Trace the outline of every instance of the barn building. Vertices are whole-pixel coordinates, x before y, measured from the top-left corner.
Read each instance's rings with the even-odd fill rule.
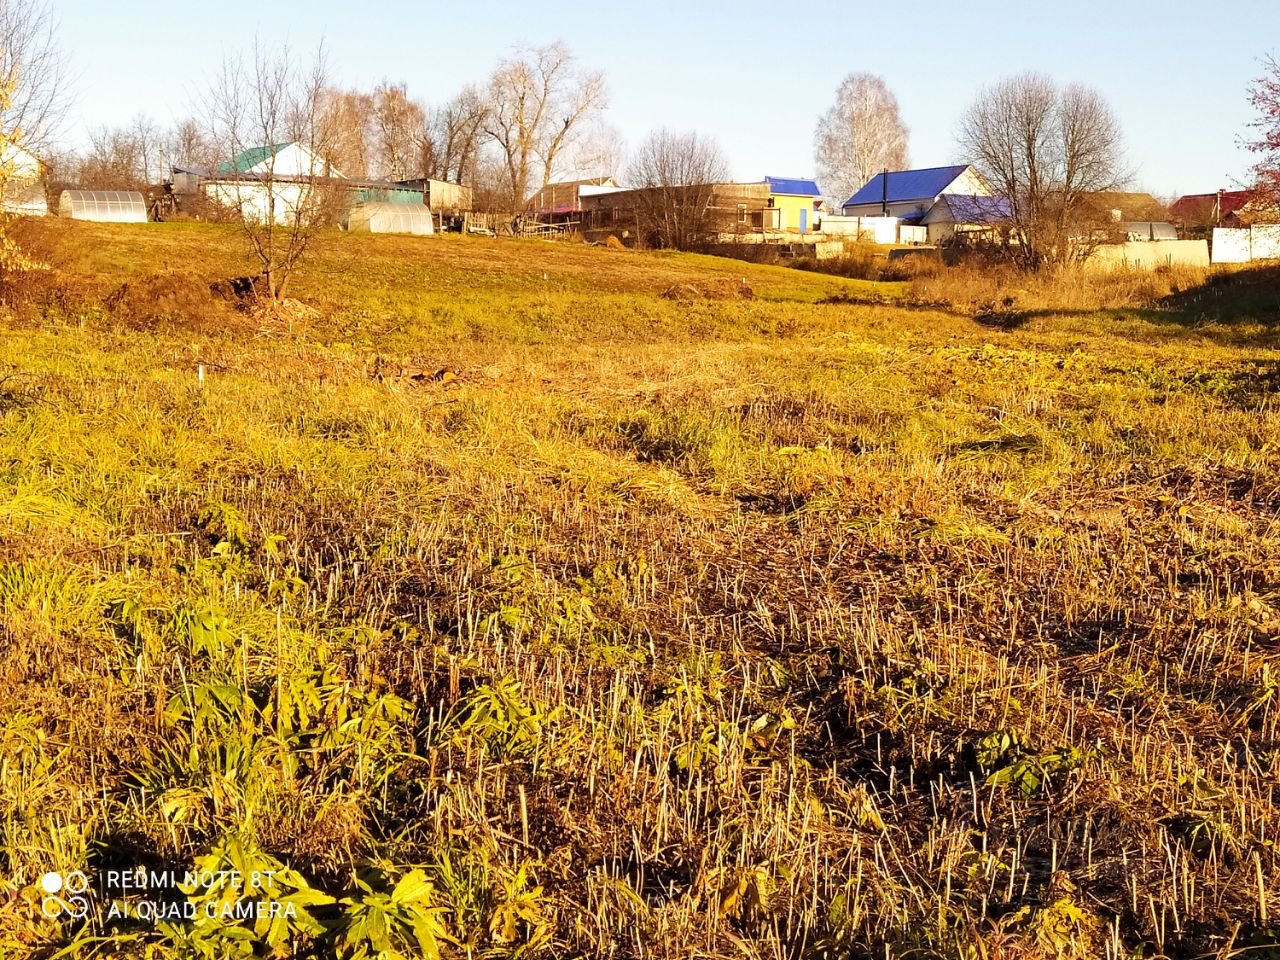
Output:
[[[584,202],[591,198],[622,190],[611,176],[587,179],[546,184],[529,199],[526,208],[531,215],[546,222],[569,222],[580,219]]]

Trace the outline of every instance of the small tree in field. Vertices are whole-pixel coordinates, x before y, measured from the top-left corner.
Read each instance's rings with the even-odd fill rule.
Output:
[[[329,176],[327,139],[335,128],[325,110],[327,89],[324,51],[319,49],[310,64],[301,64],[286,46],[273,53],[256,43],[250,55],[230,55],[224,62],[208,98],[208,113],[212,122],[211,139],[225,167],[216,175],[228,181],[217,201],[230,207],[262,276],[254,291],[274,302],[283,299],[291,275],[307,249],[330,199],[325,183]],[[314,160],[301,170],[277,169],[276,145],[298,143]],[[245,157],[259,160],[262,169],[246,173],[239,168],[250,166]]]
[[[715,183],[724,181],[727,176],[727,165],[716,143],[693,132],[679,133],[663,128],[651,133],[635,152],[628,170],[628,180],[636,187],[645,188],[637,194],[637,215],[639,232],[646,241],[661,246],[686,249],[704,239],[709,230],[709,218]]]
[[[1092,239],[1105,224],[1099,221],[1095,194],[1119,189],[1125,178],[1121,168],[1121,136],[1119,123],[1099,93],[1077,84],[1060,88],[1045,75],[1026,73],[1001,82],[983,91],[963,115],[958,136],[960,152],[972,163],[997,195],[1008,198],[1012,212],[1009,250],[1014,259],[1026,269],[1078,260],[1092,249]]]
[[[1269,210],[1280,209],[1280,63],[1273,55],[1263,59],[1264,72],[1254,82],[1250,90],[1250,102],[1257,112],[1257,116],[1250,126],[1257,132],[1257,139],[1248,143],[1249,148],[1260,157],[1253,168],[1256,205]]]

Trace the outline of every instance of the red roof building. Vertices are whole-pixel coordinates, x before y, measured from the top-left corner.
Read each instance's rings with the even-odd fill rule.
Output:
[[[1253,190],[1238,190],[1205,194],[1185,195],[1174,202],[1170,208],[1171,218],[1185,231],[1190,229],[1239,225],[1238,213],[1253,199]]]

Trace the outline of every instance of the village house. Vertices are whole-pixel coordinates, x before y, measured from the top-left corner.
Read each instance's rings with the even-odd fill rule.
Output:
[[[46,193],[44,165],[30,152],[11,142],[7,142],[0,157],[0,165],[3,169],[4,188],[3,193],[3,209],[6,214],[17,216],[45,216],[48,212]]]
[[[919,224],[927,229],[927,242],[934,244],[948,243],[959,237],[966,240],[999,240],[1011,221],[1013,212],[1010,201],[1003,197],[954,193],[943,193],[920,219]]]
[[[612,184],[575,183],[550,185],[535,195],[532,209],[544,216],[576,216],[586,229],[636,229],[636,224],[664,204],[687,208],[689,199],[696,196],[705,234],[718,239],[759,241],[785,234],[813,236],[820,228],[823,200],[817,182],[808,178],[767,177],[757,182],[736,182],[664,187],[623,188]]]
[[[1238,214],[1253,198],[1253,192],[1249,190],[1228,191],[1220,190],[1214,193],[1186,195],[1179,198],[1170,206],[1169,213],[1171,219],[1186,236],[1205,236],[1213,227],[1238,227],[1242,225]]]
[[[842,211],[845,216],[862,217],[896,217],[904,221],[919,223],[944,194],[972,196],[991,196],[992,192],[972,166],[965,164],[912,170],[883,172],[874,176],[843,204]]]
[[[525,205],[528,213],[544,222],[571,222],[579,219],[583,209],[583,199],[621,190],[615,179],[609,177],[594,178],[546,184],[531,197]]]
[[[764,229],[805,234],[817,228],[823,202],[818,185],[813,179],[772,177],[766,176],[763,182],[770,188],[766,208],[769,212],[763,218]]]
[[[173,190],[180,203],[198,197],[221,207],[241,211],[247,218],[263,222],[273,218],[278,225],[290,222],[299,208],[313,201],[312,193],[318,180],[345,180],[341,173],[298,142],[251,147],[212,170],[180,166],[173,167]]]
[[[762,235],[774,218],[774,208],[770,208],[771,190],[766,182],[732,183],[727,182],[661,187],[628,188],[581,195],[583,231],[602,231],[642,237],[653,228],[655,221],[672,216],[696,220],[696,232],[708,239],[731,239]]]
[[[424,191],[406,186],[400,182],[349,178],[299,142],[251,147],[211,170],[182,166],[173,166],[173,192],[180,206],[203,201],[225,209],[236,210],[248,218],[263,222],[271,218],[279,225],[289,224],[301,209],[307,217],[329,215],[343,219],[352,206],[363,203],[397,203],[424,205]]]

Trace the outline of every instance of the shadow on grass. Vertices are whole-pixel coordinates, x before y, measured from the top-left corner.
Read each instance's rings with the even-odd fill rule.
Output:
[[[1171,294],[1160,301],[1159,306],[1173,315],[1197,322],[1231,323],[1248,322],[1272,325],[1280,321],[1280,263],[1214,275],[1204,284]]]
[[[1149,306],[1103,307],[1084,309],[990,309],[973,315],[974,322],[989,329],[1004,331],[1017,330],[1034,320],[1051,318],[1136,320],[1156,326],[1175,327],[1206,338],[1233,345],[1280,345],[1280,264],[1217,274],[1202,284],[1169,294]]]
[[[954,444],[948,448],[949,456],[961,459],[980,457],[984,455],[998,455],[1002,454],[1025,455],[1041,450],[1042,444],[1039,438],[1033,435],[1011,434],[1006,436],[980,439]]]

